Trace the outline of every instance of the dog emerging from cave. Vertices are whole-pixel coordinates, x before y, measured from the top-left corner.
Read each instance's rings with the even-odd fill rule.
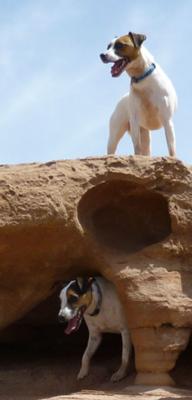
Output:
[[[101,59],[104,63],[113,63],[111,73],[113,77],[119,77],[125,70],[131,79],[130,93],[125,95],[119,102],[110,119],[110,129],[107,153],[111,154],[115,153],[118,144],[123,135],[128,131],[132,139],[135,154],[150,156],[151,152],[150,145],[150,131],[164,127],[169,153],[170,156],[176,157],[176,151],[174,127],[172,119],[177,103],[177,97],[173,86],[170,80],[158,64],[154,62],[154,58],[142,44],[146,38],[145,35],[129,32],[129,34],[113,39],[107,48],[106,52],[100,55]]]
[[[102,339],[102,333],[110,332],[111,333],[120,333],[122,338],[122,354],[121,365],[117,372],[112,375],[111,379],[113,382],[118,381],[126,376],[129,362],[131,347],[130,337],[121,303],[113,285],[102,277],[91,278],[82,277],[71,281],[61,290],[60,295],[61,305],[58,317],[60,322],[67,321],[67,326],[65,330],[66,335],[78,330],[84,317],[89,333],[88,343],[82,358],[81,367],[77,377],[78,379],[82,379],[88,374],[89,370],[90,360],[100,344]]]

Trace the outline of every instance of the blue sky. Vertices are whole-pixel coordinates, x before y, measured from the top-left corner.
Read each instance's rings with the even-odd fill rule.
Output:
[[[18,163],[105,155],[108,135],[108,123],[110,115],[120,97],[129,90],[129,80],[126,74],[114,80],[110,74],[110,67],[101,63],[99,55],[113,37],[132,31],[147,34],[146,47],[150,50],[172,80],[178,93],[179,105],[174,118],[177,142],[177,156],[186,163],[192,164],[192,106],[191,102],[192,80],[192,22],[192,0],[136,0],[132,1],[118,0],[106,0],[100,1],[84,0],[0,0],[0,130],[1,134],[0,163]],[[154,131],[152,135],[153,155],[167,155],[167,147],[163,131]],[[132,143],[127,134],[119,145],[117,154],[127,155],[133,153]]]

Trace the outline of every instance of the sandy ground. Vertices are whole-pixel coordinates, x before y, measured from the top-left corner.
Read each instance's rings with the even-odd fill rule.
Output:
[[[161,388],[163,389],[156,388],[152,388],[147,390],[143,387],[134,388],[136,387],[130,387],[120,393],[113,392],[89,391],[84,391],[65,396],[62,396],[49,398],[49,400],[60,400],[64,399],[75,400],[110,400],[112,396],[116,400],[161,400],[178,399],[187,400],[192,399],[192,392],[184,390],[171,390],[168,388]]]
[[[185,375],[186,380],[184,388],[175,388],[171,389],[167,388],[149,388],[137,386],[133,386],[135,373],[132,365],[128,377],[120,382],[115,384],[110,382],[110,376],[118,366],[119,361],[116,355],[108,357],[108,363],[102,354],[97,355],[91,365],[90,375],[81,382],[77,382],[76,377],[80,364],[80,355],[76,356],[68,354],[58,354],[58,352],[44,353],[40,353],[36,350],[34,351],[20,352],[8,349],[9,351],[3,351],[1,356],[0,375],[0,399],[5,400],[60,400],[64,399],[77,400],[111,400],[112,395],[115,400],[167,400],[177,398],[184,400],[192,399],[192,383],[191,376]]]
[[[40,343],[33,338],[30,342],[27,334],[27,340],[24,345],[24,338],[21,337],[20,345],[0,345],[1,360],[0,365],[0,400],[60,400],[64,399],[77,400],[107,400],[113,398],[119,400],[166,400],[177,398],[185,400],[192,399],[192,350],[190,347],[180,358],[172,377],[176,380],[178,388],[169,389],[167,388],[150,388],[133,386],[135,377],[134,358],[134,353],[132,356],[129,373],[125,379],[118,383],[114,383],[110,382],[110,377],[115,370],[119,368],[121,349],[121,340],[115,335],[110,343],[111,336],[106,336],[100,348],[92,360],[89,376],[79,383],[76,378],[80,366],[81,357],[87,341],[87,336],[82,335],[81,339],[78,343],[79,336],[67,338],[63,336],[63,327],[60,334],[49,338],[47,328],[43,333]],[[57,336],[58,342],[55,341]]]

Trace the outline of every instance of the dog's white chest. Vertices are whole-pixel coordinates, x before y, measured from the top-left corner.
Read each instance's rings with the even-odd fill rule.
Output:
[[[144,128],[146,129],[153,130],[161,128],[162,124],[162,120],[161,118],[159,102],[157,96],[151,88],[149,88],[142,90],[138,90],[133,88],[132,91],[132,95],[134,98],[134,102],[136,105],[137,113],[139,120],[139,125]]]

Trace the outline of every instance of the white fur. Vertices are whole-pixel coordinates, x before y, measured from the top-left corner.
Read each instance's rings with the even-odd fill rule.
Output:
[[[67,290],[73,281],[72,280],[69,284],[64,287],[60,293],[60,298],[61,304],[59,314],[59,316],[65,318],[67,321],[74,317],[74,310],[68,307],[67,302]]]
[[[151,156],[150,141],[150,130],[158,129],[164,127],[169,153],[170,156],[176,157],[176,149],[174,128],[172,118],[177,105],[177,98],[175,90],[171,82],[159,65],[156,63],[156,69],[147,77],[143,80],[137,83],[133,83],[130,88],[130,93],[124,96],[117,105],[115,110],[112,115],[110,121],[110,131],[107,151],[109,155],[115,153],[118,143],[126,131],[129,131],[132,139],[135,154],[139,154]],[[129,76],[133,76],[133,70],[139,66],[143,66],[146,70],[154,60],[154,59],[147,49],[142,46],[140,50],[140,55],[134,60],[128,63],[125,69]],[[113,49],[114,41],[105,55],[107,60],[113,62],[118,59]]]
[[[98,300],[97,289],[94,283],[92,284],[93,296],[92,302],[83,315],[88,328],[89,334],[88,344],[82,358],[81,368],[78,375],[78,379],[82,379],[88,374],[89,370],[90,360],[100,344],[102,337],[102,333],[106,332],[115,333],[120,333],[122,338],[122,358],[121,365],[117,372],[114,373],[111,378],[112,381],[117,381],[123,378],[126,374],[130,357],[131,343],[129,332],[127,328],[127,325],[123,310],[117,294],[113,284],[112,284],[103,278],[97,277],[97,282],[101,290],[102,296],[102,302],[100,308],[100,312],[94,316],[89,315],[95,310]],[[63,311],[67,307],[65,290],[64,288],[60,295],[61,299],[61,306]]]

